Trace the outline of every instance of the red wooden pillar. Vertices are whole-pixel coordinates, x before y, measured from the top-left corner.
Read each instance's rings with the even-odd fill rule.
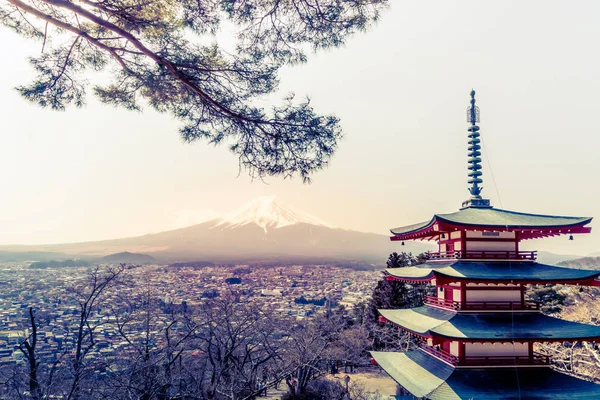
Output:
[[[528,348],[529,358],[532,359],[533,359],[533,351],[534,345],[533,341],[529,341],[531,342],[528,342]]]
[[[461,289],[461,308],[464,308],[466,304],[466,284],[463,280],[460,284]]]
[[[450,343],[452,343],[448,340],[444,340],[441,344],[441,350],[449,354],[451,353],[450,347]]]

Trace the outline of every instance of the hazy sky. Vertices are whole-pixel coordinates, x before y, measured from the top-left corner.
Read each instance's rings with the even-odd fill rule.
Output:
[[[305,186],[300,180],[268,179],[268,183],[252,182],[243,172],[238,178],[237,159],[225,149],[202,144],[184,145],[177,134],[178,121],[150,110],[139,113],[117,110],[89,98],[87,107],[60,113],[42,109],[21,99],[13,87],[29,82],[32,73],[25,57],[39,53],[41,44],[25,41],[5,29],[0,29],[0,108],[0,167],[1,173],[0,244],[50,243],[124,237],[189,225],[214,212],[225,212],[257,196],[274,194],[280,199],[337,226],[386,234],[390,228],[429,219],[433,213],[454,212],[467,197],[467,126],[465,113],[471,88],[475,88],[481,112],[481,130],[484,143],[484,194],[497,207],[526,212],[600,217],[600,54],[598,50],[600,1],[429,1],[394,1],[371,32],[352,38],[344,48],[317,54],[306,65],[284,69],[278,98],[291,91],[301,96],[310,95],[318,112],[337,114],[341,119],[346,134],[329,168],[313,176],[314,184]],[[564,238],[532,243],[533,247],[562,253],[583,254],[600,251],[600,232],[570,240]],[[498,195],[487,162],[492,164]]]

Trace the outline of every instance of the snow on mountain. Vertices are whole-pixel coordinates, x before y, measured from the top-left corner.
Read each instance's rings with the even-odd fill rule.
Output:
[[[189,261],[205,261],[219,263],[242,263],[246,264],[266,262],[312,264],[330,263],[343,264],[348,262],[352,265],[361,263],[382,265],[390,253],[396,251],[406,251],[415,254],[434,249],[431,244],[407,242],[403,248],[384,235],[336,228],[313,216],[277,202],[274,197],[261,197],[234,211],[228,213],[219,218],[185,227],[141,236],[91,242],[28,246],[0,246],[0,252],[16,252],[27,254],[28,260],[38,260],[38,255],[54,254],[45,259],[86,258],[100,257],[110,254],[126,252],[148,254],[162,263]]]
[[[232,228],[254,223],[263,229],[265,233],[269,230],[300,223],[305,223],[333,228],[333,226],[305,212],[295,209],[291,206],[287,205],[283,205],[276,201],[275,196],[263,196],[253,200],[243,206],[224,215],[220,218],[214,227]]]

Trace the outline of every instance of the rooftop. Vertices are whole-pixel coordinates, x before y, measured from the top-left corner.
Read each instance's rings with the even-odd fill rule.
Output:
[[[463,228],[474,228],[507,231],[517,231],[523,234],[523,239],[572,233],[589,233],[591,228],[583,226],[591,222],[591,217],[556,216],[524,213],[498,209],[491,207],[467,207],[453,213],[445,214],[435,214],[431,220],[424,222],[402,227],[391,229],[391,233],[396,236],[395,240],[424,238],[436,235],[440,232],[446,232]]]
[[[534,341],[593,340],[600,339],[600,326],[591,325],[567,321],[544,315],[540,313],[522,312],[507,313],[503,312],[477,313],[458,313],[426,306],[409,309],[379,310],[380,314],[388,321],[419,335],[457,339],[465,339],[477,341],[511,341],[515,340]]]
[[[483,399],[569,399],[600,399],[600,385],[572,377],[555,371],[549,368],[517,368],[457,369],[419,350],[415,350],[404,353],[386,352],[371,352],[373,358],[391,377],[415,396],[436,400]]]
[[[575,269],[554,266],[533,262],[511,261],[478,261],[445,260],[441,261],[431,261],[417,266],[386,269],[385,273],[391,279],[396,279],[408,281],[428,281],[435,278],[448,278],[454,281],[510,282],[519,283],[576,283],[590,285],[595,285],[597,276],[600,276],[600,271],[595,270]]]

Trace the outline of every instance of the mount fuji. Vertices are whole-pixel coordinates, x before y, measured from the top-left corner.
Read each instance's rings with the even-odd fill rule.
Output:
[[[215,227],[233,228],[244,226],[250,224],[254,224],[262,228],[266,234],[270,230],[303,223],[332,228],[334,227],[319,219],[302,211],[294,209],[292,206],[284,206],[277,202],[275,196],[260,197],[248,203],[240,208],[228,213],[221,217]]]
[[[343,263],[384,264],[390,253],[403,251],[417,253],[433,249],[428,244],[407,242],[404,247],[390,241],[388,236],[339,228],[291,206],[283,205],[272,196],[258,198],[235,210],[225,213],[221,217],[183,228],[136,237],[80,243],[32,246],[0,246],[0,251],[55,252],[65,255],[92,259],[114,253],[127,252],[149,254],[160,262],[206,261],[228,263],[276,262],[287,263]]]

